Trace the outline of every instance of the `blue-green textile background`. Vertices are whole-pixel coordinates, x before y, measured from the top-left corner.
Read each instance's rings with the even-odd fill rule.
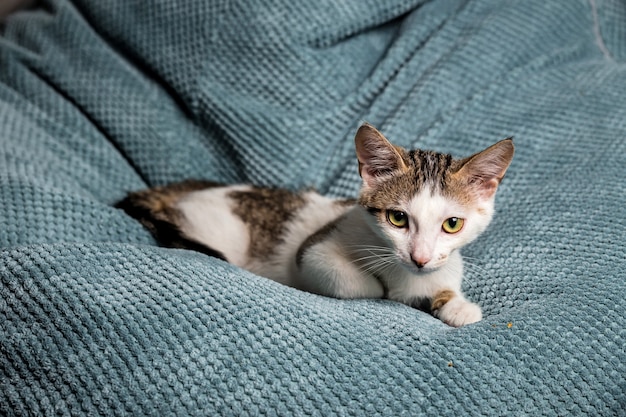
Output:
[[[13,415],[422,415],[626,415],[626,5],[619,0],[479,0],[319,0],[164,0],[147,2],[123,0],[43,0],[41,8],[12,16],[3,26],[0,53],[0,414]],[[464,285],[467,296],[484,307],[484,321],[456,330],[419,311],[385,300],[343,301],[302,293],[193,252],[160,248],[140,225],[112,206],[129,191],[191,177],[292,187],[314,186],[332,196],[355,196],[359,186],[352,136],[362,120],[375,124],[395,143],[467,155],[505,137],[514,135],[517,154],[497,197],[497,214],[487,233],[464,251],[469,264]]]

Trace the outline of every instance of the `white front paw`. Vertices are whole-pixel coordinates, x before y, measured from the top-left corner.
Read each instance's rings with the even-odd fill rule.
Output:
[[[438,309],[433,312],[435,316],[445,323],[451,326],[458,327],[477,322],[482,320],[482,313],[480,308],[478,305],[458,297],[454,297]]]

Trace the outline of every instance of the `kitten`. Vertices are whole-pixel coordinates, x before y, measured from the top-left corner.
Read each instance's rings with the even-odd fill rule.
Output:
[[[389,298],[427,311],[451,326],[460,326],[481,320],[482,314],[479,306],[466,300],[461,291],[463,265],[459,249],[479,236],[489,224],[493,215],[495,192],[513,157],[514,149],[512,139],[506,139],[468,158],[456,160],[449,155],[419,150],[407,150],[393,145],[374,127],[365,123],[358,130],[355,141],[362,186],[358,200],[332,200],[313,191],[295,193],[281,189],[262,188],[246,185],[222,185],[205,181],[189,181],[132,193],[118,205],[145,225],[163,245],[193,249],[224,260],[260,275],[305,291],[338,298]]]

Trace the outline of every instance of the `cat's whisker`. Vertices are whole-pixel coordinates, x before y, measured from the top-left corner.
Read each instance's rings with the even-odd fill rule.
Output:
[[[390,262],[394,260],[395,256],[391,254],[387,254],[385,255],[372,255],[359,258],[355,259],[352,263],[361,263],[382,262]]]
[[[394,255],[392,251],[388,248],[382,249],[383,248],[378,249],[374,249],[366,247],[359,250],[352,251],[351,255],[359,257],[354,258],[354,261],[358,262],[363,260],[375,258],[376,259],[380,259],[388,257],[393,257]],[[364,254],[368,254],[364,256],[357,256],[366,253]]]
[[[394,256],[392,251],[391,250],[383,251],[375,252],[377,251],[365,250],[359,250],[361,251],[356,251],[352,252],[352,255],[357,256],[353,259],[363,259],[375,257],[381,257]],[[362,254],[365,256],[359,256],[358,255]]]
[[[357,265],[364,266],[375,265],[383,263],[393,263],[394,258],[390,255],[386,256],[381,256],[375,255],[377,256],[369,256],[356,259],[350,262]]]
[[[379,272],[384,271],[394,266],[394,263],[390,261],[385,261],[387,262],[374,263],[365,268],[363,267],[359,267],[359,268],[362,272],[367,273]]]
[[[477,266],[479,265],[475,262],[481,262],[481,260],[477,258],[462,256],[462,259],[468,264]]]
[[[364,245],[351,245],[346,247],[348,249],[354,253],[355,253],[363,251],[376,252],[391,252],[392,250],[388,247],[384,246]]]
[[[473,273],[479,274],[482,276],[486,276],[488,277],[492,275],[492,272],[485,268],[476,264],[469,262],[465,262],[464,264],[466,272],[467,271]]]
[[[395,265],[395,257],[391,252],[386,254],[379,254],[362,257],[352,260],[351,263],[355,264],[360,270],[366,273],[370,273],[374,271],[379,271]]]
[[[364,249],[351,252],[355,255],[362,253],[371,254],[369,255],[378,256],[392,256],[395,252],[388,248],[385,250],[378,250]]]
[[[391,262],[391,260],[390,259],[378,258],[369,258],[369,259],[354,261],[351,263],[361,267],[366,267],[370,265],[374,265],[381,264],[385,262]]]
[[[473,269],[478,270],[482,272],[487,272],[487,269],[477,264],[470,262],[465,262],[464,265],[469,269]]]
[[[466,260],[473,262],[480,262],[481,260],[480,258],[465,256],[466,255],[462,255],[462,257],[465,261]]]

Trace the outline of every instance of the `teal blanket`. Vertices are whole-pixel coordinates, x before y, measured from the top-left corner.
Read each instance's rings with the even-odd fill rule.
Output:
[[[0,47],[0,415],[387,415],[494,415],[626,415],[626,6],[620,0],[531,1],[393,0],[277,0],[213,1],[43,0],[39,8],[14,14],[2,27]],[[484,321],[457,330],[426,314],[389,300],[337,300],[296,291],[195,252],[160,248],[144,228],[113,205],[129,191],[190,178],[301,188],[312,186],[332,196],[355,196],[359,183],[352,137],[362,121],[373,123],[397,144],[467,155],[509,135],[515,138],[517,153],[498,195],[496,217],[487,232],[463,252],[469,264],[464,285],[465,294],[483,307]]]

